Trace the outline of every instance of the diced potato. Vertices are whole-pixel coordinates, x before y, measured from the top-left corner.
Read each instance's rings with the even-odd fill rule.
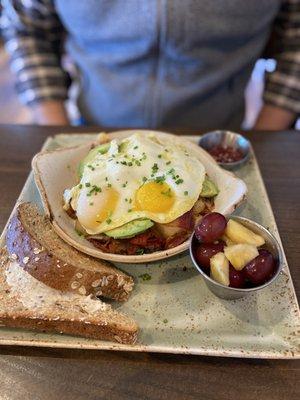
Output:
[[[225,231],[225,235],[233,242],[237,244],[248,244],[253,245],[257,247],[262,246],[265,242],[264,238],[260,235],[256,234],[241,224],[234,220],[230,219],[227,224],[227,226]]]
[[[225,234],[221,237],[221,241],[222,240],[227,244],[225,245],[230,246],[236,244],[235,242],[234,242],[230,239]]]
[[[256,246],[248,244],[238,244],[230,246],[224,248],[224,252],[226,257],[235,269],[239,271],[242,270],[247,263],[257,257],[259,253],[256,247]]]
[[[106,143],[110,141],[111,140],[109,135],[105,132],[101,132],[97,135],[96,139],[96,143],[99,144]]]
[[[220,252],[211,257],[210,261],[210,265],[211,277],[213,279],[217,282],[226,286],[229,286],[229,263],[225,256],[223,252]]]

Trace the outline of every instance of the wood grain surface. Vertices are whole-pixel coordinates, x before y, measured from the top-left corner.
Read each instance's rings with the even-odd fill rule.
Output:
[[[145,354],[121,352],[46,349],[0,346],[0,399],[7,400],[47,399],[124,400],[130,399],[151,400],[169,399],[176,400],[207,399],[215,400],[226,399],[266,399],[284,399],[295,400],[300,398],[300,361],[257,360],[161,354]],[[246,133],[254,147],[274,212],[289,264],[298,297],[300,290],[300,132],[292,132]],[[75,132],[75,128],[44,127],[3,125],[0,129],[0,230],[4,226],[30,170],[30,164],[33,154],[38,152],[47,136],[62,132]],[[170,131],[190,134],[199,132],[192,130],[171,129]],[[98,131],[94,128],[77,128],[77,131]]]

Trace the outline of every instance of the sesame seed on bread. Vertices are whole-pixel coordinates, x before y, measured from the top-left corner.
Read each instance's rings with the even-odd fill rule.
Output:
[[[69,292],[62,292],[47,286],[33,277],[20,267],[17,262],[9,257],[5,249],[1,249],[0,254],[0,324],[9,327],[20,328],[45,332],[56,332],[96,339],[116,341],[121,343],[132,344],[136,341],[138,327],[132,318],[115,310],[109,305],[102,302],[101,300]]]
[[[22,203],[18,207],[8,226],[6,237],[7,250],[11,258],[15,259],[23,269],[35,278],[55,289],[63,291],[68,291],[83,295],[93,295],[105,297],[120,301],[127,300],[133,288],[134,282],[132,278],[109,263],[103,260],[96,259],[80,252],[62,240],[55,232],[49,219],[39,213],[37,206],[31,203]]]

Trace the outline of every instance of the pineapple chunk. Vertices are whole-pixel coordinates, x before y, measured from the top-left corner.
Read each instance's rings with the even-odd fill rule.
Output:
[[[253,245],[257,247],[262,246],[265,242],[264,238],[260,235],[256,234],[241,224],[234,220],[230,219],[227,224],[227,226],[225,231],[225,235],[233,242],[237,244],[248,244]]]
[[[220,252],[211,257],[210,262],[211,274],[211,278],[215,280],[217,282],[226,286],[229,286],[229,263],[225,256],[223,252]]]
[[[221,241],[222,240],[227,244],[225,245],[230,246],[236,244],[235,242],[234,242],[230,239],[225,234],[221,237]]]
[[[224,252],[226,257],[235,269],[239,271],[243,269],[245,265],[259,255],[257,248],[253,245],[247,244],[237,244],[235,245],[229,246],[224,248]]]

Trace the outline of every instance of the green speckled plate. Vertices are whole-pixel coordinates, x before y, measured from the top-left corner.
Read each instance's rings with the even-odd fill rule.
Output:
[[[299,308],[286,260],[283,271],[275,283],[264,289],[239,300],[228,301],[217,298],[209,291],[193,266],[188,254],[184,253],[174,258],[150,264],[115,264],[136,278],[135,289],[129,301],[117,307],[132,316],[140,326],[139,342],[131,346],[74,337],[66,335],[36,333],[27,331],[5,328],[0,328],[0,344],[11,345],[24,345],[69,348],[124,350],[137,351],[176,353],[239,357],[268,358],[300,358],[300,323]],[[237,210],[238,214],[250,218],[267,227],[280,240],[272,211],[259,170],[256,160],[252,153],[248,163],[235,173],[246,182],[249,191],[247,203]],[[95,135],[58,135],[47,140],[43,148],[50,149],[84,143],[94,139]],[[40,199],[31,173],[16,204],[23,201],[32,201],[40,204]],[[200,138],[190,137],[194,142]],[[2,236],[0,245],[4,245]]]

